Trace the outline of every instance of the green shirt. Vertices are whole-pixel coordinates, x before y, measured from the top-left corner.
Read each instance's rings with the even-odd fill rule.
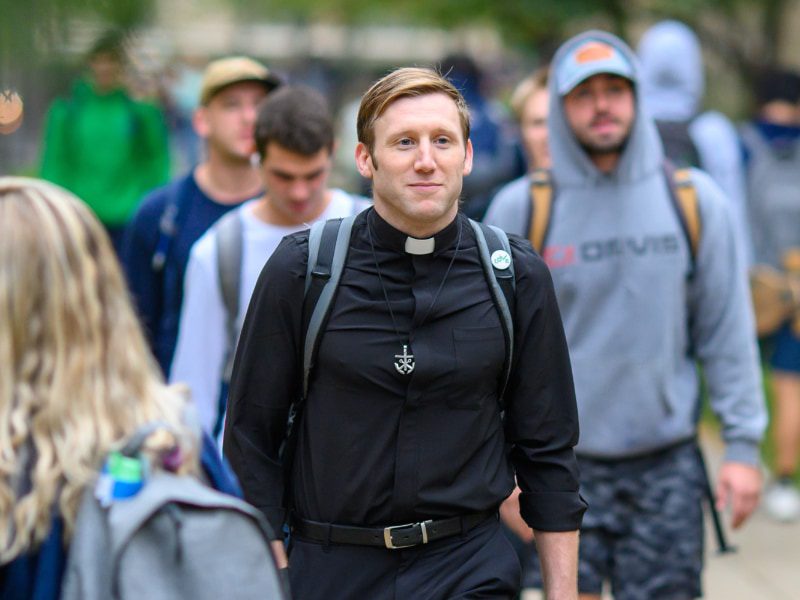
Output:
[[[41,176],[70,190],[87,203],[106,226],[121,226],[126,223],[147,191],[166,182],[169,175],[169,158],[166,126],[161,111],[153,104],[133,100],[120,88],[104,94],[98,94],[87,81],[78,80],[69,98],[54,101],[48,113],[41,170]]]

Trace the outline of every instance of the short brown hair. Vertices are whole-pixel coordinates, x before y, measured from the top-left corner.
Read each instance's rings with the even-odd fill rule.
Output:
[[[518,121],[522,121],[523,110],[526,103],[531,96],[538,91],[547,89],[549,74],[549,66],[546,65],[537,69],[527,77],[520,81],[514,90],[511,97],[510,102],[511,107]]]
[[[361,99],[357,119],[357,135],[359,141],[367,146],[369,153],[373,155],[374,145],[374,123],[392,103],[402,98],[441,93],[451,98],[457,107],[465,144],[469,138],[470,128],[469,110],[466,102],[457,88],[438,72],[429,68],[406,67],[394,70],[373,84]]]
[[[259,107],[255,128],[255,142],[257,150],[263,159],[266,155],[268,143],[273,142],[285,149],[304,156],[311,156],[324,149],[332,153],[334,144],[334,123],[327,102],[319,93],[308,87],[302,86],[284,86],[269,94]]]

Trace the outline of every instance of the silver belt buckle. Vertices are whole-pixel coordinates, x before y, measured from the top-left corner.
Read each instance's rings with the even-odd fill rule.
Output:
[[[422,540],[421,544],[428,544],[428,538],[427,525],[432,521],[427,521],[387,527],[383,529],[384,535],[384,541],[386,549],[400,549],[412,547],[420,544],[395,545],[392,538],[392,531],[419,526],[422,534]]]

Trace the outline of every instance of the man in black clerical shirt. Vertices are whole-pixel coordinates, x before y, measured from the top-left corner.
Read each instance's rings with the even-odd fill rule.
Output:
[[[244,323],[231,385],[224,450],[241,481],[247,499],[260,509],[278,532],[291,521],[290,576],[294,598],[423,599],[517,596],[520,576],[519,562],[499,528],[497,507],[519,481],[521,515],[534,530],[543,565],[548,599],[576,599],[577,532],[585,506],[579,495],[573,447],[578,440],[578,423],[569,359],[549,272],[525,241],[510,239],[516,279],[513,363],[501,410],[499,397],[506,350],[501,320],[482,267],[474,231],[457,207],[463,179],[472,169],[468,108],[458,91],[440,75],[425,68],[398,69],[375,83],[363,97],[359,111],[356,159],[359,172],[372,180],[374,207],[360,214],[354,221],[346,263],[323,330],[302,413],[296,424],[296,447],[286,478],[281,454],[290,406],[302,394],[303,305],[308,249],[308,232],[286,236],[261,273]],[[401,532],[413,538],[416,544],[396,549]]]

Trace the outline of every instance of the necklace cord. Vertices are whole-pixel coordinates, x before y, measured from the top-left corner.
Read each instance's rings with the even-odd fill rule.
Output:
[[[388,293],[383,281],[381,272],[377,258],[370,225],[368,220],[366,221],[368,237],[378,278],[396,335],[402,344],[402,338],[400,335],[396,320],[388,297]],[[423,318],[420,322],[419,326],[425,323],[430,315],[447,280],[459,251],[462,237],[462,224],[460,220],[458,222],[458,234],[455,250],[439,286]]]

